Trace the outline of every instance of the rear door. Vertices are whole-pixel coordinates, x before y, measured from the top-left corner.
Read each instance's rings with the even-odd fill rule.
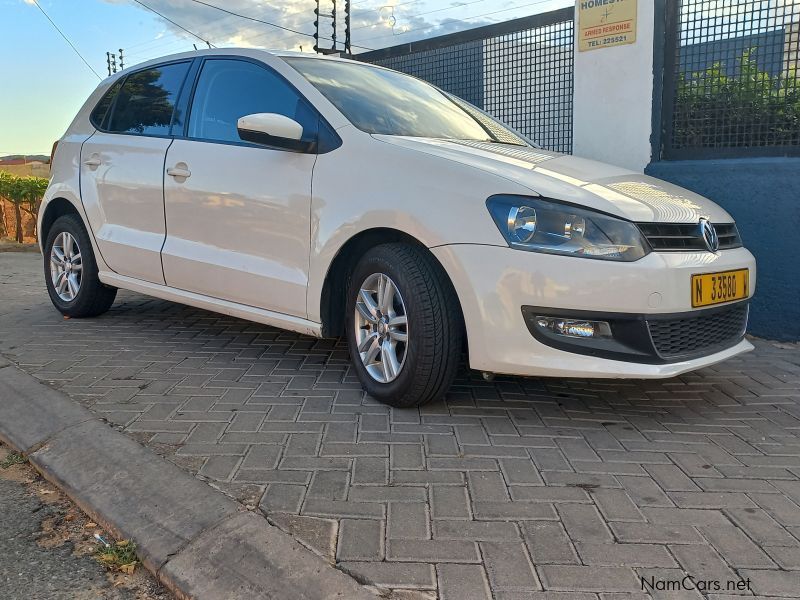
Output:
[[[164,284],[160,255],[166,234],[163,195],[163,177],[165,156],[172,139],[169,132],[176,117],[175,107],[192,61],[182,61],[149,68],[129,74],[109,91],[92,114],[93,125],[98,129],[83,145],[81,152],[81,197],[101,254],[110,268],[120,274],[155,283]]]
[[[316,139],[319,126],[319,115],[294,87],[266,64],[239,58],[214,57],[203,60],[196,83],[184,139],[176,139],[167,152],[164,190],[168,233],[162,255],[165,279],[171,287],[295,316],[306,317],[310,232],[310,214],[312,171],[317,155],[260,146],[240,140],[237,129],[237,119],[255,113],[275,113],[290,117],[302,125],[304,138]]]

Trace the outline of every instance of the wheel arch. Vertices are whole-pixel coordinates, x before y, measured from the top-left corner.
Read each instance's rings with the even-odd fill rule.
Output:
[[[83,220],[81,213],[73,203],[64,197],[58,196],[50,200],[45,207],[39,228],[39,238],[43,249],[53,223],[60,217],[69,214],[75,214]]]
[[[463,312],[459,298],[449,274],[441,263],[425,244],[408,233],[392,228],[371,228],[360,232],[349,239],[341,246],[328,268],[323,284],[320,299],[320,310],[322,329],[322,337],[340,337],[344,331],[346,295],[351,273],[361,256],[372,247],[389,243],[405,243],[416,247],[430,257],[432,262],[439,270],[456,300],[465,340],[467,340],[463,319]]]

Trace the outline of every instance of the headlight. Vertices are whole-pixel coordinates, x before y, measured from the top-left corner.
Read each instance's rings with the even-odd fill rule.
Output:
[[[634,223],[594,211],[556,202],[530,197],[497,195],[487,199],[487,206],[501,233],[512,248],[539,252],[627,262],[638,260],[649,253],[650,249],[639,229]]]

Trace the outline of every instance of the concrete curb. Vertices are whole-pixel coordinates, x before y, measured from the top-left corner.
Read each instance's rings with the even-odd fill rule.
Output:
[[[245,510],[236,502],[102,422],[97,417],[62,394],[0,359],[0,439],[24,454],[43,476],[57,485],[89,515],[118,537],[135,541],[142,563],[180,598],[206,599],[355,600],[376,600],[376,596],[257,514]]]

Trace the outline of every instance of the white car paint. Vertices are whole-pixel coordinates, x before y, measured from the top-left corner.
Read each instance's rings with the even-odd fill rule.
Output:
[[[266,113],[258,113],[256,114],[246,115],[238,119],[237,124],[239,129],[258,132],[268,133],[274,136],[294,140],[301,140],[303,132],[302,126],[295,121],[282,115]]]
[[[376,228],[396,229],[416,239],[437,257],[457,291],[466,326],[471,368],[510,374],[607,377],[668,377],[723,360],[752,348],[748,341],[709,356],[665,364],[638,364],[571,353],[542,344],[528,332],[520,311],[521,305],[647,314],[691,312],[689,276],[732,268],[750,268],[751,295],[756,286],[755,260],[745,248],[717,252],[652,253],[637,261],[624,263],[543,254],[510,249],[485,207],[487,197],[497,194],[540,196],[568,202],[635,221],[696,223],[701,216],[717,222],[732,222],[732,218],[716,204],[689,191],[637,173],[580,158],[532,148],[368,134],[356,128],[318,90],[282,59],[285,54],[246,49],[215,49],[182,54],[135,66],[136,70],[170,60],[210,56],[245,57],[268,65],[288,80],[317,109],[342,140],[341,148],[320,155],[182,139],[137,137],[100,133],[89,123],[89,114],[103,93],[131,68],[103,82],[73,121],[55,153],[51,182],[40,210],[40,226],[51,202],[62,198],[75,206],[91,234],[103,283],[316,336],[322,335],[323,291],[331,265],[343,246],[357,234]],[[81,164],[96,157],[100,165]]]
[[[170,287],[255,307],[262,306],[287,315],[305,318],[308,275],[311,181],[316,155],[267,150],[260,148],[176,139],[166,154],[167,166],[185,165],[191,170],[190,178],[165,176],[163,204],[166,208],[168,231],[161,256],[166,284]],[[269,185],[263,185],[262,176],[269,177]]]
[[[466,320],[471,367],[490,372],[544,376],[549,375],[607,377],[666,377],[714,363],[752,348],[746,340],[718,355],[665,364],[640,364],[585,356],[559,351],[534,341],[526,326],[520,310],[520,304],[574,310],[642,314],[682,313],[691,311],[690,276],[697,273],[721,271],[748,266],[752,277],[756,275],[753,257],[744,247],[718,253],[652,253],[633,263],[616,263],[542,254],[534,261],[528,259],[527,253],[507,248],[460,244],[433,248],[434,255],[445,267],[453,282],[465,313],[474,317]]]
[[[172,140],[167,138],[112,134],[97,131],[83,143],[81,154],[80,193],[84,206],[89,207],[89,224],[93,231],[101,252],[110,268],[149,282],[165,284],[160,254],[166,232],[164,208],[164,156]]]

